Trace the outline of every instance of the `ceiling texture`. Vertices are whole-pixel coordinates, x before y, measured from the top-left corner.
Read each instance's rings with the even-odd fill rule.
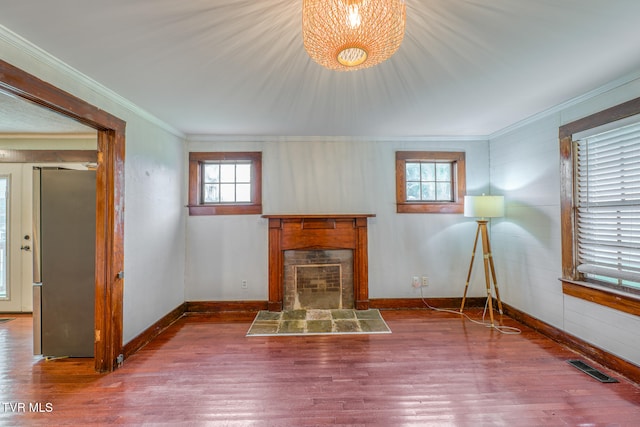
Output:
[[[391,59],[373,68],[349,72],[330,71],[313,62],[304,50],[301,32],[302,0],[36,0],[28,1],[0,0],[0,24],[187,135],[410,137],[445,136],[485,136],[614,81],[640,72],[640,0],[406,0],[407,14],[406,32],[402,45]]]
[[[36,134],[81,134],[85,135],[97,133],[94,129],[88,127],[79,122],[68,118],[60,114],[41,107],[28,101],[0,92],[0,137],[12,137]]]

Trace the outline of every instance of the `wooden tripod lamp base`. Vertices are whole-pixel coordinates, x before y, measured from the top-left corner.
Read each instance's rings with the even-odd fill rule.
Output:
[[[490,316],[491,326],[494,326],[493,301],[491,286],[493,285],[496,297],[499,313],[503,315],[503,310],[498,287],[493,259],[487,227],[488,221],[486,218],[504,216],[504,200],[503,196],[465,196],[464,205],[464,213],[465,217],[482,217],[476,221],[478,225],[476,231],[472,255],[466,280],[465,288],[459,312],[463,312],[474,262],[479,236],[482,240],[484,273],[486,289],[487,300]]]

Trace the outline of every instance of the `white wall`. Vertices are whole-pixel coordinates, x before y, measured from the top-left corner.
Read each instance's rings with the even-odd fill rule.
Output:
[[[145,121],[140,121],[124,116],[127,121],[125,171],[125,241],[124,340],[125,344],[160,318],[184,302],[185,221],[187,212],[183,198],[186,186],[184,179],[186,160],[183,140]]]
[[[62,150],[96,150],[97,144],[97,134],[93,135],[89,135],[76,137],[66,135],[62,138],[55,135],[47,135],[35,137],[26,137],[8,136],[0,135],[0,149],[45,150],[55,149]]]
[[[4,60],[126,121],[125,198],[125,240],[124,244],[125,260],[123,339],[125,344],[184,301],[184,236],[186,212],[183,199],[185,184],[184,180],[186,163],[183,138],[179,133],[112,92],[87,78],[0,26],[0,51]]]
[[[493,223],[492,246],[503,301],[539,319],[633,363],[640,365],[640,318],[563,294],[560,281],[561,269],[560,186],[558,127],[563,124],[640,96],[640,79],[620,86],[601,91],[593,96],[585,96],[583,101],[568,104],[491,139],[490,144],[490,180],[495,194],[504,194],[507,202],[506,217]]]
[[[188,142],[188,151],[263,151],[263,214],[303,213],[372,213],[377,216],[369,220],[369,298],[416,298],[420,293],[411,287],[411,276],[428,275],[431,283],[425,291],[425,297],[462,297],[476,226],[475,221],[460,214],[397,214],[395,202],[395,151],[402,150],[466,151],[467,188],[470,195],[488,191],[488,141],[407,141],[403,142],[308,138],[281,138],[264,142],[197,140]],[[268,247],[267,220],[258,215],[238,216],[191,216],[187,221],[186,301],[266,300],[268,296]],[[479,264],[469,295],[483,295]],[[248,280],[248,290],[241,289],[241,280]]]

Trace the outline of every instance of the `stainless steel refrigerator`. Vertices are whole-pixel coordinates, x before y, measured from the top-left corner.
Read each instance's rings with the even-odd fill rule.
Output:
[[[34,223],[33,238],[34,276],[34,353],[49,357],[94,357],[94,312],[95,296],[96,176],[93,170],[71,170],[52,168],[35,168],[34,173]]]

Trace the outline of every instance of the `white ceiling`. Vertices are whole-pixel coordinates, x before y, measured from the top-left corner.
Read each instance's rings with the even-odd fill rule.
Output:
[[[0,91],[0,136],[27,134],[47,134],[52,133],[61,134],[95,134],[96,131],[80,123],[54,112],[43,108],[30,102],[7,94]]]
[[[609,82],[640,71],[640,0],[407,0],[406,34],[400,49],[390,60],[373,68],[352,72],[328,71],[311,60],[304,50],[301,34],[301,0],[36,0],[28,1],[0,0],[0,24],[186,134],[313,136],[369,136],[376,137],[489,135],[514,123],[597,88]]]

